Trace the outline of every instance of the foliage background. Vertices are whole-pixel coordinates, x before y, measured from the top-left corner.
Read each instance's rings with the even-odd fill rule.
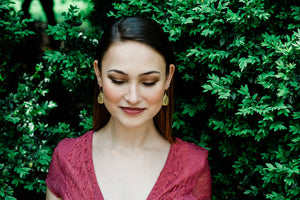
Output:
[[[58,44],[41,52],[41,60],[37,59],[36,64],[29,64],[22,59],[18,59],[27,49],[26,43],[33,41],[42,43],[43,36],[30,20],[22,20],[20,14],[13,11],[9,0],[1,0],[0,7],[1,60],[0,76],[1,80],[0,121],[1,136],[0,145],[1,172],[0,177],[0,197],[7,199],[19,199],[22,192],[22,199],[26,199],[26,195],[43,199],[45,188],[44,181],[54,146],[64,137],[76,137],[91,128],[91,120],[93,89],[93,75],[91,65],[94,55],[94,50],[101,33],[101,29],[109,20],[123,16],[141,15],[155,19],[169,34],[177,57],[176,92],[174,122],[174,135],[204,147],[210,150],[210,162],[213,181],[213,199],[229,199],[233,200],[256,199],[291,200],[300,199],[300,158],[299,154],[300,142],[300,103],[299,99],[300,87],[300,6],[297,1],[235,0],[187,0],[167,1],[149,0],[137,1],[121,0],[104,3],[94,1],[96,12],[92,13],[90,20],[94,28],[81,29],[82,21],[78,8],[71,6],[68,13],[64,13],[64,21],[56,26],[49,26],[45,32]]]

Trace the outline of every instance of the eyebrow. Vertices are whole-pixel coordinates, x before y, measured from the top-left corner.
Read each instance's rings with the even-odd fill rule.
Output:
[[[158,71],[152,70],[154,71],[150,71],[140,74],[138,75],[140,76],[144,76],[152,74],[160,74],[160,72]],[[107,71],[108,72],[113,72],[118,73],[124,75],[128,75],[128,74],[120,70],[115,69],[112,69]]]

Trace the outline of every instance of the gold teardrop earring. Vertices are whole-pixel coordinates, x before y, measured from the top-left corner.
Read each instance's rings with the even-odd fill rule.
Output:
[[[167,106],[169,103],[169,99],[166,93],[166,90],[163,97],[163,103],[162,104],[163,106]]]
[[[100,90],[97,101],[98,101],[99,104],[103,104],[104,102],[103,94],[102,89],[101,87]]]

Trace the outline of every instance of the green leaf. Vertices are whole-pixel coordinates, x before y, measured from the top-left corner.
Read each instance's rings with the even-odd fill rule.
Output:
[[[293,119],[300,119],[300,112],[294,112],[292,116],[293,116]]]
[[[275,122],[270,125],[270,130],[272,130],[273,128],[274,131],[287,130],[287,128],[284,124],[284,122],[280,121],[276,121],[278,122]]]
[[[246,86],[241,86],[240,90],[238,90],[238,93],[242,94],[242,95],[250,97],[248,85],[244,85]]]

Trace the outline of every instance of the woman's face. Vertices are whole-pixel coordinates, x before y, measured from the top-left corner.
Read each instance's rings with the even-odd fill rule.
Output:
[[[132,41],[128,41],[124,42],[116,42],[112,44],[104,55],[101,64],[101,71],[98,70],[98,61],[93,62],[99,86],[103,88],[104,104],[111,115],[111,119],[125,127],[138,127],[149,123],[153,123],[153,117],[158,113],[162,106],[164,91],[168,89],[170,83],[175,69],[174,65],[169,65],[169,74],[166,76],[166,63],[162,55],[151,47],[141,43]]]

